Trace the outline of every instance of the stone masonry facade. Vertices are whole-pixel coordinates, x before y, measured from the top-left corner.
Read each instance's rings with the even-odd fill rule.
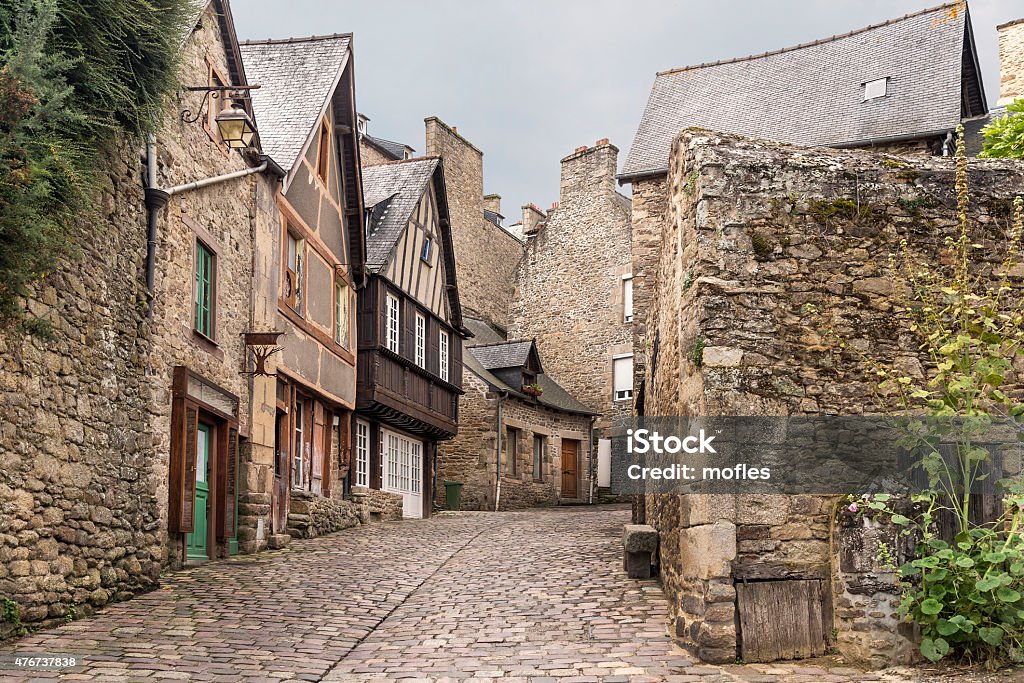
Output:
[[[1003,24],[997,27],[999,38],[999,55],[1001,76],[999,105],[1006,105],[1018,98],[1024,97],[1024,18]]]
[[[500,511],[558,504],[563,501],[561,485],[562,439],[572,439],[581,443],[577,469],[579,474],[578,497],[585,499],[590,489],[590,461],[586,445],[589,435],[590,417],[555,410],[532,401],[511,396],[501,401],[502,430],[509,427],[516,429],[518,457],[514,473],[504,454],[506,450],[503,445],[500,468],[501,476]],[[437,481],[452,480],[462,482],[461,508],[465,510],[495,510],[497,465],[497,426],[499,397],[484,380],[467,369],[463,377],[465,394],[461,399],[459,433],[456,438],[439,446]],[[542,462],[541,478],[535,480],[533,466],[533,446],[535,436],[543,437],[546,446]],[[444,505],[444,486],[438,486],[437,503]]]
[[[587,407],[602,414],[597,428],[607,427],[611,418],[632,413],[632,400],[613,400],[613,358],[633,353],[632,324],[624,319],[625,284],[632,272],[630,236],[630,200],[616,191],[617,148],[604,139],[592,147],[581,147],[561,161],[560,200],[537,225],[534,208],[527,206],[523,217],[527,252],[516,274],[516,288],[511,310],[510,339],[535,339],[547,373]]]
[[[522,243],[509,232],[484,218],[484,196],[483,153],[451,127],[435,117],[425,119],[426,131],[426,156],[439,156],[443,163],[453,240],[457,257],[460,301],[466,315],[483,319],[504,329],[508,328],[508,312],[514,289],[514,274],[522,256]]]
[[[875,407],[874,379],[854,357],[839,356],[817,331],[823,323],[804,308],[813,303],[848,343],[914,376],[925,372],[913,337],[900,322],[889,255],[903,237],[917,253],[940,257],[945,237],[957,231],[952,159],[895,156],[876,152],[803,149],[691,129],[675,139],[664,196],[649,193],[640,206],[668,206],[661,237],[656,279],[646,272],[652,302],[645,324],[656,351],[656,365],[646,367],[647,415],[783,415],[862,414]],[[671,600],[676,638],[704,660],[722,662],[736,658],[736,580],[821,580],[827,591],[826,614],[834,609],[837,648],[853,660],[906,659],[910,648],[892,615],[898,598],[891,578],[868,564],[840,560],[852,537],[842,531],[830,538],[837,500],[810,496],[647,496],[644,515],[661,533],[660,563],[663,585]],[[1011,219],[1013,193],[1024,185],[1024,170],[1019,163],[988,161],[971,163],[972,212],[980,241],[999,259]]]

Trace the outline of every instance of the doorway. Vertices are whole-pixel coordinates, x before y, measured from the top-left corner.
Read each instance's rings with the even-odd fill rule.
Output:
[[[580,442],[572,439],[562,439],[561,446],[561,460],[562,480],[561,484],[562,492],[562,498],[574,499],[578,498],[578,469],[579,447]]]
[[[193,518],[194,522],[193,532],[187,534],[186,540],[187,560],[206,560],[210,558],[208,543],[209,530],[208,517],[210,490],[209,482],[210,478],[209,474],[211,446],[211,437],[214,429],[208,424],[200,422],[197,430],[195,446],[195,486]]]

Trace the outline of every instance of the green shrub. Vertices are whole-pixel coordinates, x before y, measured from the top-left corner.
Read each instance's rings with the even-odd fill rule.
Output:
[[[983,129],[984,143],[981,156],[995,158],[1019,158],[1024,157],[1024,97],[1011,103],[1007,107],[1007,115],[996,118]]]

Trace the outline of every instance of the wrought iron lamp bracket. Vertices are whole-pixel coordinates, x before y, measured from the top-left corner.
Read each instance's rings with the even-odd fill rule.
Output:
[[[210,85],[206,86],[183,86],[182,91],[190,93],[203,93],[203,98],[195,112],[190,108],[183,109],[180,114],[181,121],[188,124],[194,123],[201,118],[209,100],[226,98],[233,100],[250,100],[249,91],[260,88],[260,85],[230,86],[219,86]]]

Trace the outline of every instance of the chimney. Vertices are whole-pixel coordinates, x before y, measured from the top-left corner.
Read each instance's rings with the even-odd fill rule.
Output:
[[[618,148],[611,144],[606,137],[597,141],[594,147],[579,147],[573,153],[561,160],[561,173],[560,198],[562,203],[566,202],[574,195],[592,196],[603,191],[615,193]]]
[[[499,216],[504,217],[501,213],[501,196],[497,194],[488,194],[483,197],[483,208],[496,214]]]
[[[1012,102],[1016,99],[1024,96],[1024,17],[998,26],[1000,69],[1001,74],[1000,87],[1000,98],[997,105],[1004,106]]]
[[[537,206],[531,203],[523,206],[522,220],[523,234],[528,235],[536,233],[538,224],[544,219],[545,215]]]

